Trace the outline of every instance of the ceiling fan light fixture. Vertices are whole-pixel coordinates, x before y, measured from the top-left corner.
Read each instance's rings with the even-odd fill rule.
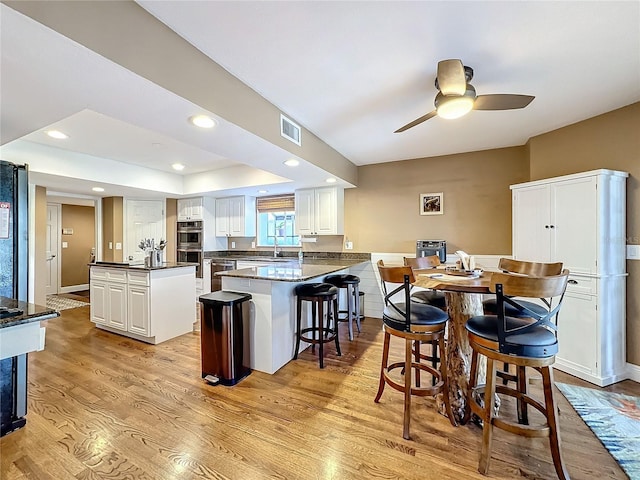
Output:
[[[461,96],[453,95],[455,96],[446,96],[439,93],[435,102],[438,116],[447,119],[454,119],[462,117],[471,111],[475,100],[475,96],[467,96],[466,94]]]
[[[463,95],[443,95],[440,91],[435,98],[435,105],[438,116],[447,119],[454,119],[462,117],[472,110],[476,97],[476,93],[475,88],[471,85],[467,83],[467,89]]]

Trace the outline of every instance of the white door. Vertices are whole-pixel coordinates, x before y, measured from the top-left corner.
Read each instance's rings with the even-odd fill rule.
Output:
[[[311,235],[315,233],[314,216],[315,216],[314,209],[314,190],[297,190],[295,193],[295,210],[296,216],[295,220],[296,234],[301,235]]]
[[[337,197],[335,188],[322,188],[316,189],[315,200],[315,233],[322,235],[333,235],[337,234],[337,220],[336,216],[337,208]]]
[[[515,259],[538,262],[551,262],[551,244],[550,197],[548,185],[538,185],[529,187],[514,189],[512,197],[513,205],[513,255]]]
[[[154,239],[157,246],[161,239],[165,239],[164,216],[164,202],[160,200],[127,200],[126,205],[126,222],[124,226],[126,242],[124,257],[125,261],[142,262],[145,257],[145,252],[139,248],[140,242],[144,239]]]
[[[597,215],[598,217],[596,186],[596,177],[591,176],[554,183],[552,187],[551,203],[552,245],[552,260],[563,262],[564,267],[570,270],[572,274],[596,274],[597,242],[598,238],[597,229]]]
[[[46,280],[46,295],[58,294],[59,262],[59,244],[61,233],[60,228],[61,204],[47,204],[46,244],[45,248],[46,252],[46,266],[45,270]]]

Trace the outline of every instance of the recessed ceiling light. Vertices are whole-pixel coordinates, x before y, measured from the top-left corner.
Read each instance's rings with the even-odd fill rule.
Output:
[[[283,163],[286,165],[290,167],[294,167],[298,166],[300,162],[296,159],[292,159],[294,158],[287,160]]]
[[[336,182],[336,178],[327,178],[326,181],[326,183],[334,183]]]
[[[201,128],[210,128],[214,127],[216,123],[214,119],[206,115],[197,115],[191,117],[190,120],[192,124]]]
[[[178,171],[182,171],[185,167],[183,164],[179,163],[175,163],[171,165],[173,169]]]
[[[68,135],[67,135],[60,131],[56,130],[50,130],[45,133],[52,138],[59,139],[65,139],[69,138]]]
[[[104,192],[104,188],[100,187],[93,187],[92,190],[96,192]]]
[[[268,193],[268,190],[261,189],[263,190],[258,190],[258,193],[263,194]]]

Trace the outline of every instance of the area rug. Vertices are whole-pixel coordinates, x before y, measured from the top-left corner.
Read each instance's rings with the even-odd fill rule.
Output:
[[[89,303],[72,299],[65,297],[57,295],[47,295],[46,300],[46,307],[54,309],[58,311],[80,307],[88,306]]]
[[[571,404],[576,411],[622,468],[631,480],[640,480],[640,397],[636,397],[575,386],[556,382],[556,385]]]

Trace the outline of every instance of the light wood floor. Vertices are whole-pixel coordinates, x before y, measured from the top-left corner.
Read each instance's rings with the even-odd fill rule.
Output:
[[[26,427],[0,439],[1,479],[260,479],[483,479],[477,471],[481,432],[475,424],[452,428],[447,419],[434,413],[432,399],[415,399],[411,425],[412,441],[402,439],[402,394],[387,388],[379,405],[372,402],[377,389],[381,346],[380,320],[368,318],[363,322],[363,332],[350,344],[344,327],[341,339],[342,357],[328,356],[324,371],[318,368],[317,359],[307,352],[272,376],[255,371],[235,387],[209,386],[200,379],[199,334],[191,334],[154,346],[97,330],[88,320],[89,306],[61,312],[62,316],[47,323],[46,350],[29,355],[29,407]],[[573,479],[623,479],[627,477],[562,396],[558,393],[563,448],[568,469]],[[496,430],[489,478],[510,479],[546,479],[555,477],[546,440],[521,438]],[[640,384],[627,380],[609,389],[640,396]],[[555,380],[590,386],[557,371]]]

